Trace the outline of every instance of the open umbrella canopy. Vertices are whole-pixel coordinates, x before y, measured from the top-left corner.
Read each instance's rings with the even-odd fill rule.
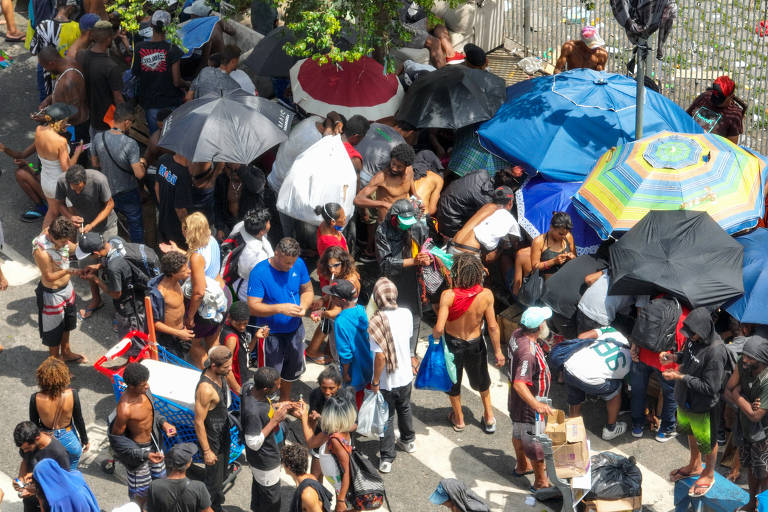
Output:
[[[611,284],[609,290],[610,295],[653,295],[660,292],[671,294],[694,308],[707,305],[719,305],[743,293],[742,272],[743,247],[731,237],[705,212],[680,210],[676,211],[649,211],[645,217],[610,247]]]
[[[196,49],[200,48],[209,41],[215,26],[221,19],[217,16],[205,16],[207,17],[194,18],[187,21],[182,24],[180,30],[182,42],[187,51],[182,58],[187,58],[191,57]]]
[[[737,242],[741,244],[744,250],[743,263],[743,275],[744,295],[733,302],[727,308],[727,312],[742,323],[763,324],[768,324],[768,229],[759,228],[750,233],[736,238]]]
[[[438,128],[457,129],[491,119],[505,100],[505,80],[487,71],[460,66],[446,66],[438,70],[421,75],[408,90],[395,119],[405,121],[418,128]]]
[[[207,96],[187,102],[174,111],[164,122],[159,145],[180,154],[192,162],[223,162],[248,164],[269,149],[279,144],[287,139],[286,131],[290,125],[290,113],[275,103],[265,99],[248,94],[241,90],[225,93],[220,96]]]
[[[524,163],[554,181],[583,181],[592,169],[595,163],[608,149],[635,140],[636,82],[632,79],[621,75],[587,69],[574,69],[560,74],[535,78],[510,86],[507,90],[507,100],[492,119],[484,123],[478,131],[480,141],[486,149],[508,161]],[[703,133],[703,129],[676,103],[653,91],[647,90],[642,133],[651,135],[664,131],[687,133]]]
[[[371,121],[393,116],[399,107],[403,97],[403,88],[395,74],[386,74],[382,65],[370,57],[365,56],[355,62],[331,63],[321,65],[312,59],[304,59],[297,62],[289,71],[294,102],[308,113],[325,116],[332,110],[348,118],[356,114],[362,115]]]
[[[537,176],[529,179],[516,193],[516,203],[518,215],[518,222],[533,239],[548,230],[553,213],[557,211],[563,211],[569,214],[573,222],[573,235],[578,255],[595,253],[601,242],[594,229],[578,215],[572,203],[573,196],[582,184],[578,182],[552,182]]]
[[[613,149],[602,156],[574,198],[574,205],[585,220],[605,239],[617,231],[626,231],[636,224],[649,210],[691,210],[706,211],[729,235],[753,227],[764,214],[764,194],[766,181],[765,164],[762,160],[722,137],[711,134],[676,134],[663,132]]]
[[[283,45],[287,42],[291,42],[295,41],[295,36],[287,27],[282,26],[274,29],[258,42],[249,55],[243,63],[257,75],[275,77],[288,77],[291,67],[299,60],[295,57],[287,55],[283,49]]]

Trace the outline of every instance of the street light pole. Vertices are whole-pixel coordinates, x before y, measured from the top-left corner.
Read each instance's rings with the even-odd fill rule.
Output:
[[[643,118],[645,98],[645,77],[646,73],[648,52],[647,39],[642,39],[638,42],[637,49],[637,67],[636,80],[637,84],[636,97],[636,140],[643,138]]]

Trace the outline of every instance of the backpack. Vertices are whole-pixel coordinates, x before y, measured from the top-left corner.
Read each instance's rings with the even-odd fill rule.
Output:
[[[657,353],[670,350],[675,351],[677,347],[675,336],[677,324],[682,313],[682,309],[678,301],[673,297],[661,297],[652,300],[644,307],[638,310],[637,318],[631,333],[631,339],[638,346]]]
[[[159,267],[159,259],[154,250],[143,244],[128,243],[118,238],[114,238],[109,241],[116,251],[110,258],[121,254],[131,268],[134,288],[137,293],[144,295],[148,288],[148,281],[160,274]]]
[[[221,277],[227,285],[231,285],[240,278],[238,273],[239,269],[239,258],[245,248],[246,244],[240,232],[233,237],[225,239],[221,245],[222,262],[221,269]]]
[[[383,479],[368,458],[357,450],[352,449],[349,456],[350,485],[346,497],[347,505],[354,510],[375,510],[381,508],[385,500],[390,510],[384,487]],[[336,459],[339,470],[343,473],[341,466]]]

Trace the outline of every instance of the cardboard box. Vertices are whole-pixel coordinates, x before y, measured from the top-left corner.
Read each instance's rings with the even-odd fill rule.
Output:
[[[585,474],[590,462],[586,431],[581,417],[571,418],[565,418],[565,412],[561,410],[555,410],[548,418],[545,430],[546,435],[552,440],[554,461],[558,478],[571,478]]]
[[[585,512],[630,512],[642,510],[642,498],[640,495],[635,497],[618,499],[616,500],[603,500],[605,499],[588,500],[584,502],[585,508]]]

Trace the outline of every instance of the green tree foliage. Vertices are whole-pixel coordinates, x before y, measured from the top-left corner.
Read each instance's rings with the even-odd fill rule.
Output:
[[[183,45],[179,31],[178,9],[174,11],[168,8],[168,4],[161,2],[149,4],[144,0],[107,0],[105,6],[106,12],[115,13],[120,17],[120,28],[125,31],[131,39],[139,31],[142,18],[149,13],[145,9],[145,5],[152,5],[155,9],[163,9],[168,10],[172,17],[172,23],[163,29],[166,35],[166,40],[182,49],[183,52],[188,51]],[[182,2],[178,2],[176,6],[180,9]]]

